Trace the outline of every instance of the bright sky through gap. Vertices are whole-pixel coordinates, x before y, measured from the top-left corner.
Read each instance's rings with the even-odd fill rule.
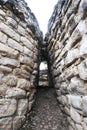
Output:
[[[25,0],[28,4],[28,5],[33,13],[34,13],[38,21],[40,28],[43,32],[44,35],[47,31],[47,29],[48,21],[52,14],[54,7],[58,0]]]

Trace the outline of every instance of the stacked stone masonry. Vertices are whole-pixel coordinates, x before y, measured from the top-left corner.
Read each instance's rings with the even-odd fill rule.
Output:
[[[27,114],[31,109],[35,99],[36,88],[38,80],[38,71],[40,62],[39,60],[40,50],[41,46],[38,44],[42,42],[42,34],[39,28],[39,26],[35,17],[24,1],[25,0],[0,0],[0,130],[18,130],[26,120]],[[69,124],[69,130],[87,130],[87,0],[58,0],[58,2],[51,17],[49,21],[48,29],[48,33],[47,33],[45,38],[45,42],[47,42],[48,62],[48,68],[50,68],[50,73],[56,90],[57,96],[58,101],[62,110],[66,113]]]
[[[35,100],[35,96],[37,83],[38,72],[39,62],[39,43],[41,38],[41,34],[37,21],[35,17],[29,8],[28,8],[26,3],[22,0],[11,0],[13,1],[7,0],[8,1],[0,0],[0,130],[18,130],[22,125],[25,122],[27,114],[31,109],[32,106]]]
[[[58,95],[57,98],[61,108],[67,115],[67,119],[69,123],[69,130],[87,130],[87,0],[58,0],[58,2],[51,17],[49,21],[48,32],[45,39],[48,44],[47,51],[48,49],[48,53],[49,65],[51,65],[50,70],[52,76],[56,91],[57,95]]]

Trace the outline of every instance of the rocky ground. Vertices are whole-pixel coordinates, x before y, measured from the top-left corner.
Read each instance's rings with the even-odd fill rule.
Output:
[[[38,89],[37,94],[37,98],[36,103],[31,113],[31,115],[32,116],[28,117],[28,119],[24,125],[23,128],[19,129],[22,130],[68,130],[68,125],[66,120],[66,116],[63,114],[59,108],[56,98],[56,96],[55,92],[53,88],[45,89],[47,88],[43,89],[45,88],[41,89]]]

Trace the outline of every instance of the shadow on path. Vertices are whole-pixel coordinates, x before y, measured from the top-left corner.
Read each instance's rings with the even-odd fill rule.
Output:
[[[32,111],[31,110],[31,115],[27,121],[26,122],[22,129],[19,130],[68,130],[68,125],[66,120],[66,116],[62,113],[58,105],[58,103],[56,99],[56,94],[54,89],[52,88],[45,89],[43,87],[42,89],[38,89],[37,92],[37,96],[35,105]]]

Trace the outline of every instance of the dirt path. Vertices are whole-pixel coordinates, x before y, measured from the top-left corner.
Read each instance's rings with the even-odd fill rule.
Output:
[[[31,113],[31,117],[27,120],[25,124],[21,130],[68,130],[68,126],[67,128],[68,125],[66,120],[66,116],[60,111],[56,98],[56,96],[55,92],[53,88],[49,88],[51,89],[38,89],[36,102],[35,106],[32,111]]]

